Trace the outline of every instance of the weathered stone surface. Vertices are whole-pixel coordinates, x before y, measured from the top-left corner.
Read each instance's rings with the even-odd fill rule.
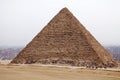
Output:
[[[78,66],[95,67],[111,67],[118,66],[113,58],[104,48],[85,28],[73,15],[67,8],[63,8],[53,19],[49,22],[37,36],[23,49],[11,63],[22,64],[43,63],[41,64],[66,64],[74,66]]]

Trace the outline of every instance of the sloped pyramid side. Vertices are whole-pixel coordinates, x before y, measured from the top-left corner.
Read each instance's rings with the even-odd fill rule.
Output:
[[[52,64],[65,64],[77,66],[97,66],[102,67],[100,66],[112,67],[117,65],[114,59],[113,58],[101,45],[85,28],[73,15],[67,8],[63,8],[45,27],[43,29],[25,48],[18,54],[16,58],[15,57],[11,63],[16,63],[29,64],[33,63]]]

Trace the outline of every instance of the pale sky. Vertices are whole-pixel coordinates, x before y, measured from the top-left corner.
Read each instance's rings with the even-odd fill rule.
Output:
[[[28,44],[41,30],[62,8],[67,7],[74,15],[90,32],[102,45],[120,45],[120,0],[0,0],[0,46],[24,46]]]

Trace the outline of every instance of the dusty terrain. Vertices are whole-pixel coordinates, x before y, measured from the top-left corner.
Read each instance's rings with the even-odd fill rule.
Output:
[[[71,67],[63,67],[49,66],[33,65],[7,65],[9,61],[0,61],[1,62],[0,67],[0,80],[120,80],[120,72],[119,70],[120,68],[118,68],[118,71],[112,70],[113,69],[103,70],[95,70],[87,69]]]

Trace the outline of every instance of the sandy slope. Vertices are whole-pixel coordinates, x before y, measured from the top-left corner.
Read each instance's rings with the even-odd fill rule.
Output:
[[[74,68],[62,67],[50,66],[46,66],[30,65],[9,65],[1,64],[0,67],[0,80],[120,80],[120,72],[118,71],[114,71],[98,70],[92,70],[88,69]]]

